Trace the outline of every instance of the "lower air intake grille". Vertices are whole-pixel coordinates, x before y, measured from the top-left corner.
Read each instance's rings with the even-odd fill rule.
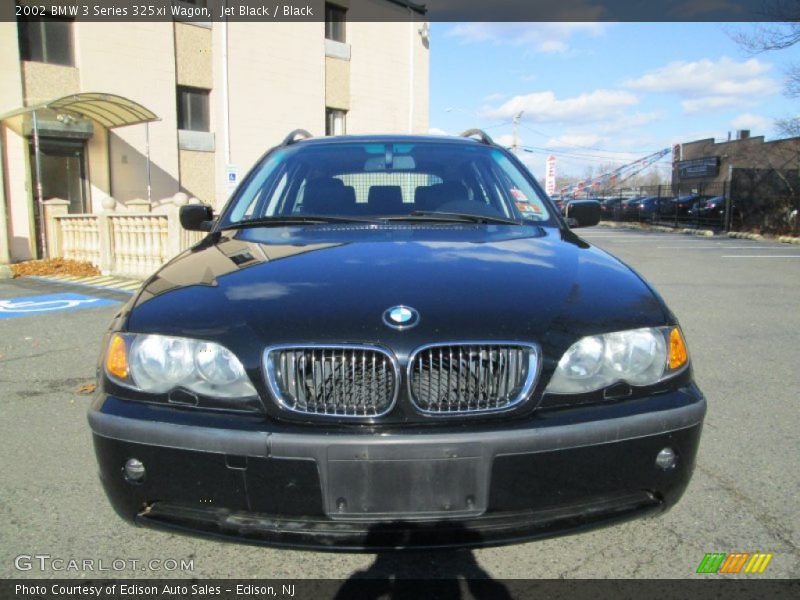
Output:
[[[537,377],[539,365],[538,347],[519,344],[481,344],[430,345],[417,350],[410,359],[408,373],[410,395],[415,405],[421,412],[434,415],[474,414],[506,410],[522,402],[529,394]]]
[[[398,389],[399,370],[393,357],[383,349],[367,346],[343,346],[278,347],[268,350],[265,359],[269,385],[273,394],[284,408],[301,414],[337,417],[366,418],[378,417],[388,412],[395,403]]]

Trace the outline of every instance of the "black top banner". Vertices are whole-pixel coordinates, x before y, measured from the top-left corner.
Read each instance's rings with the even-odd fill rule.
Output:
[[[420,20],[450,22],[692,22],[780,22],[800,20],[800,0],[489,0],[429,0],[425,1],[397,0],[335,0],[329,3],[346,9],[347,20],[369,22]],[[217,21],[292,22],[326,21],[326,13],[324,0],[70,0],[4,0],[0,9],[0,20],[8,21],[24,18],[67,18],[79,21],[163,21],[180,20],[204,23]]]

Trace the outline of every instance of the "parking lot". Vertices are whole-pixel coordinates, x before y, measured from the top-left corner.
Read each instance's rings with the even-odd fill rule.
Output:
[[[17,571],[15,556],[43,554],[66,559],[139,560],[139,567],[101,575],[132,577],[190,577],[346,578],[359,572],[402,577],[489,576],[496,578],[561,577],[617,577],[690,578],[707,552],[767,552],[775,555],[762,577],[798,577],[800,573],[800,517],[797,509],[800,475],[800,246],[734,239],[594,228],[580,232],[585,238],[629,263],[655,286],[681,321],[689,346],[698,383],[707,397],[709,406],[694,479],[682,501],[667,515],[582,534],[519,545],[466,552],[421,552],[387,555],[301,552],[231,544],[133,528],[123,523],[110,509],[99,484],[85,412],[92,397],[83,386],[93,381],[100,336],[126,294],[29,280],[0,281],[0,306],[8,315],[0,320],[0,445],[4,465],[0,475],[0,574],[4,578],[86,576],[93,574],[45,570]],[[142,570],[141,564],[153,559],[193,560],[193,572]],[[41,295],[80,294],[76,297],[35,300]]]

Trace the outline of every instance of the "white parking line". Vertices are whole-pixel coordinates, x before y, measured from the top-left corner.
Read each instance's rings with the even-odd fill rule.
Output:
[[[709,246],[691,245],[657,246],[657,249],[685,249],[718,250],[741,249],[766,250],[778,250],[785,251],[787,248],[780,246],[767,246],[756,244],[751,245],[732,246],[716,245]]]
[[[630,237],[624,238],[619,238],[599,237],[595,238],[585,237],[588,241],[597,241],[608,240],[614,243],[622,244],[625,243],[638,243],[649,242],[645,245],[650,245],[650,243],[663,243],[665,239],[647,239],[643,237],[636,239],[631,239]],[[700,245],[707,242],[698,241],[697,244]]]
[[[720,258],[795,258],[800,259],[800,253],[796,254],[790,255],[724,255]]]
[[[588,235],[584,234],[580,237],[588,238],[603,239],[629,239],[633,237],[638,237],[643,238],[646,236],[641,235],[635,236],[637,235],[621,235],[617,234],[613,235]]]

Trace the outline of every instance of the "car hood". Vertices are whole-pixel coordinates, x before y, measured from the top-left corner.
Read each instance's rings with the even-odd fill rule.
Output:
[[[289,343],[376,343],[391,347],[400,357],[422,343],[438,341],[495,340],[535,341],[562,350],[577,337],[599,332],[665,324],[670,317],[659,297],[628,267],[567,231],[531,226],[455,225],[334,225],[251,229],[210,234],[202,243],[174,259],[151,278],[128,307],[127,330],[144,333],[158,333],[212,339],[244,351],[259,351],[266,345]],[[416,308],[421,319],[415,328],[399,332],[383,323],[383,312],[397,304]]]

